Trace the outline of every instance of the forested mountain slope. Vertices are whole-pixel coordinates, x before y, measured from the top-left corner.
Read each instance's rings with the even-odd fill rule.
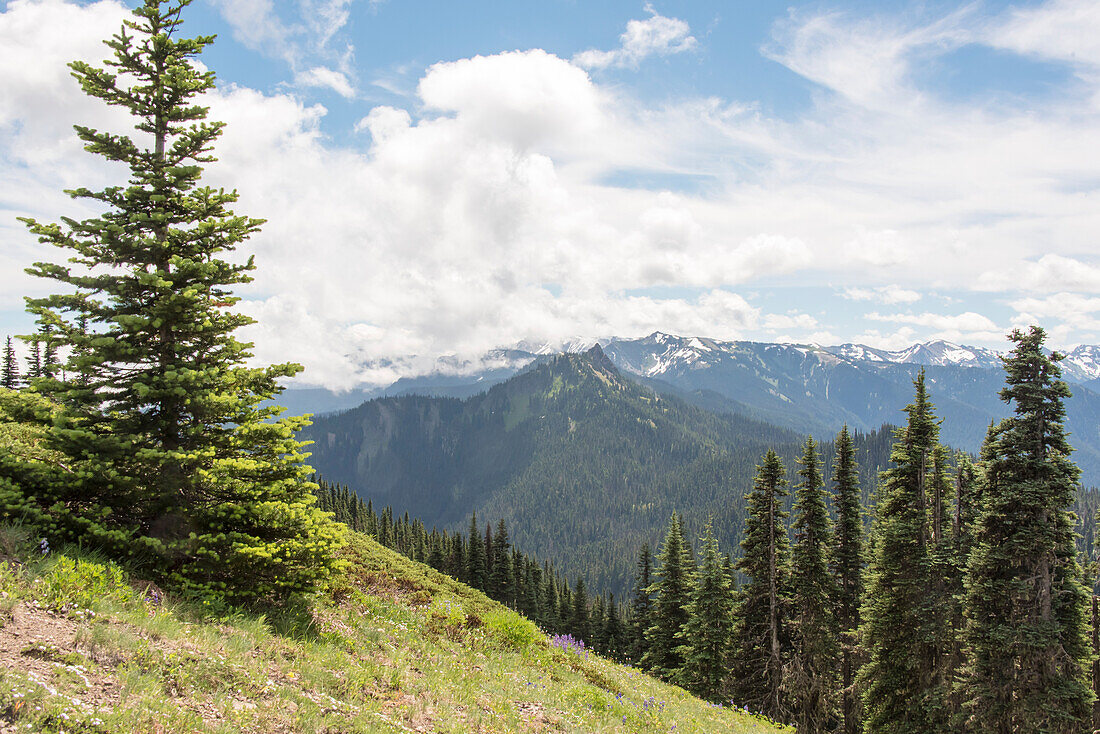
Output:
[[[314,441],[310,463],[329,481],[351,486],[363,496],[441,527],[461,528],[475,509],[481,517],[506,520],[516,547],[554,561],[568,574],[584,573],[595,586],[621,593],[629,589],[637,545],[644,540],[654,543],[672,511],[683,513],[691,535],[712,515],[723,551],[733,551],[744,521],[744,498],[760,456],[773,446],[793,471],[801,436],[740,415],[714,413],[657,393],[622,376],[598,346],[586,353],[560,355],[467,400],[413,396],[378,399],[341,414],[320,417],[300,435]],[[859,436],[867,490],[874,472],[886,463],[890,439],[888,431]],[[831,443],[822,452],[831,462]]]

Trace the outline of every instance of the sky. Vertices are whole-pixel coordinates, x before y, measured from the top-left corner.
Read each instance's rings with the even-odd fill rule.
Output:
[[[1002,349],[1011,328],[1039,322],[1057,348],[1100,343],[1100,2],[1085,0],[1007,3],[688,1],[660,2],[337,0],[195,0],[184,14],[185,35],[218,35],[200,61],[217,74],[218,88],[207,96],[212,119],[228,122],[204,181],[240,192],[236,211],[268,221],[236,254],[256,258],[255,281],[239,290],[258,362],[298,361],[307,368],[298,382],[344,389],[460,365],[473,370],[489,351],[521,343],[558,345],[572,338],[637,337],[656,331],[728,339],[830,344],[853,342],[894,349],[933,338]],[[117,1],[0,0],[0,307],[0,335],[31,331],[22,298],[49,293],[53,286],[23,273],[34,261],[59,261],[65,253],[36,242],[17,218],[93,217],[95,211],[62,190],[122,183],[127,173],[80,150],[72,124],[129,132],[126,114],[83,95],[64,64],[75,59],[101,61],[128,8]]]

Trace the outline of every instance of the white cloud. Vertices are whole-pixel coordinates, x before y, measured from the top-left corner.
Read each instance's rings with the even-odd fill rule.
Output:
[[[1069,290],[1100,292],[1100,267],[1082,261],[1078,259],[1057,254],[1046,254],[1034,261],[1017,262],[981,274],[975,286],[981,290],[1019,290],[1041,292],[1051,292]]]
[[[845,288],[842,294],[846,299],[860,301],[872,301],[888,305],[912,303],[921,299],[921,294],[915,291],[902,288],[895,284],[870,288]]]
[[[330,89],[346,98],[353,98],[356,92],[347,77],[344,73],[322,66],[318,66],[295,75],[294,82],[296,86],[305,87],[317,87]]]
[[[1088,296],[1076,293],[1063,292],[1041,298],[1031,297],[1015,300],[1010,305],[1018,312],[1013,321],[1014,325],[1021,326],[1037,323],[1046,323],[1052,320],[1060,322],[1063,329],[1100,329],[1100,297]]]
[[[652,55],[663,56],[686,52],[696,48],[698,42],[690,33],[690,25],[681,19],[662,16],[648,3],[644,8],[651,16],[643,20],[630,20],[625,31],[620,37],[620,48],[609,51],[589,50],[575,54],[572,62],[585,69],[600,69],[610,67],[637,68],[642,60]]]
[[[883,314],[872,312],[865,317],[870,320],[917,326],[927,330],[925,338],[940,339],[974,345],[998,344],[1003,342],[1006,329],[1000,326],[984,315],[974,312],[966,312],[955,315],[927,312],[917,314],[905,313]]]
[[[973,312],[965,312],[961,314],[953,315],[926,312],[918,314],[903,313],[883,314],[872,312],[866,316],[871,320],[910,324],[929,327],[940,330],[979,331],[997,330],[997,325],[986,316]]]

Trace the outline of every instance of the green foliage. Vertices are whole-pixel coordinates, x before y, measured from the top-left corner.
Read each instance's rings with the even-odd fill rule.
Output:
[[[969,730],[994,732],[1027,731],[1065,734],[1087,730],[1094,696],[1087,685],[1086,670],[1092,653],[1086,637],[1088,593],[1076,553],[1073,517],[1070,512],[1079,472],[1069,456],[1071,450],[1063,427],[1065,399],[1070,395],[1057,364],[1062,355],[1047,356],[1042,349],[1044,330],[1034,326],[1027,332],[1015,331],[1010,335],[1017,346],[1005,360],[1007,386],[1001,393],[1002,399],[1013,404],[1014,414],[991,431],[983,454],[986,478],[966,583],[966,605],[969,666],[963,684]]]
[[[523,617],[510,610],[498,609],[483,615],[482,620],[490,634],[503,645],[516,650],[525,650],[544,638],[535,625]]]
[[[69,65],[86,94],[127,110],[150,149],[126,135],[75,126],[87,151],[129,168],[129,185],[70,191],[72,196],[93,201],[104,214],[56,225],[24,220],[41,241],[66,251],[70,265],[40,262],[27,272],[60,283],[63,293],[27,301],[45,330],[33,341],[34,387],[59,406],[46,430],[48,447],[67,458],[61,475],[10,479],[0,489],[8,493],[6,516],[25,517],[59,540],[79,541],[151,566],[159,577],[188,592],[217,595],[235,604],[281,601],[312,590],[329,576],[341,532],[313,504],[303,448],[293,435],[308,422],[303,418],[277,418],[279,408],[262,406],[280,391],[277,380],[300,371],[298,364],[245,368],[251,345],[234,339],[233,332],[253,320],[230,310],[237,300],[230,287],[250,281],[253,261],[235,262],[221,257],[257,231],[262,221],[234,215],[229,208],[238,195],[200,185],[201,173],[224,123],[206,121],[207,110],[193,100],[214,86],[214,75],[194,61],[213,37],[181,38],[181,13],[191,0],[146,0],[106,44],[114,54],[102,69],[80,60]],[[59,348],[68,356],[61,372],[54,363]]]
[[[29,597],[49,609],[63,611],[87,609],[107,603],[125,604],[135,599],[138,593],[129,585],[127,575],[121,567],[111,562],[96,562],[64,555],[54,554],[39,573],[30,588]]]
[[[747,579],[739,591],[735,611],[735,643],[731,666],[733,702],[781,721],[789,719],[790,707],[784,680],[784,672],[789,664],[791,637],[790,560],[787,533],[782,521],[788,514],[781,509],[782,498],[787,494],[784,466],[776,453],[769,449],[759,467],[749,499],[749,513],[741,546],[743,554],[736,567]]]

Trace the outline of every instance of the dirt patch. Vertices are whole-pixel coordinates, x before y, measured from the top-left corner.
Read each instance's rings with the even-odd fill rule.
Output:
[[[0,630],[0,665],[4,670],[20,673],[40,686],[66,698],[74,705],[93,711],[106,711],[118,705],[120,687],[116,677],[88,663],[88,652],[76,643],[78,623],[61,615],[24,604],[19,604],[13,608],[11,617]],[[0,732],[16,731],[6,725],[0,725]]]
[[[515,705],[518,712],[525,722],[525,730],[538,732],[547,731],[560,731],[559,725],[560,721],[555,717],[550,716],[541,702],[517,701]]]

